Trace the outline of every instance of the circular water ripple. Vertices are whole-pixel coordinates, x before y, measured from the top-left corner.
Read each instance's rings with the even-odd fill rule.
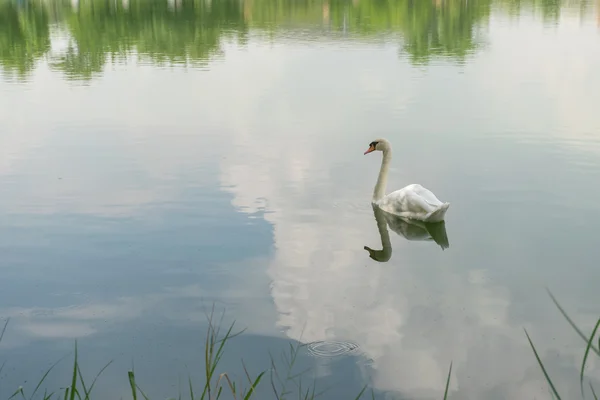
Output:
[[[359,346],[355,343],[344,341],[318,341],[307,344],[308,351],[313,355],[319,357],[333,357],[351,353],[355,352]]]

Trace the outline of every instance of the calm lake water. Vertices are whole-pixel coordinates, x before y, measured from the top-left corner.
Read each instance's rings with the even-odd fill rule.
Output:
[[[134,366],[139,386],[154,400],[186,393],[188,373],[201,387],[208,311],[214,305],[226,328],[233,320],[244,333],[231,341],[219,369],[244,384],[242,359],[252,376],[271,367],[271,354],[281,375],[288,373],[283,355],[300,342],[294,372],[309,369],[302,381],[328,399],[353,399],[365,384],[380,399],[441,399],[451,361],[450,399],[550,399],[549,389],[522,328],[526,328],[563,398],[580,398],[579,373],[585,345],[548,297],[547,287],[587,335],[600,315],[600,111],[600,2],[554,0],[522,1],[235,0],[1,1],[0,13],[0,323],[10,319],[0,346],[0,398],[7,398],[22,384],[29,395],[48,367],[64,356],[42,385],[52,391],[69,385],[74,345],[77,338],[81,368],[88,381],[110,360],[94,391],[102,399],[132,398],[126,372]],[[395,148],[387,191],[418,182],[451,204],[443,230],[431,230],[434,239],[447,234],[449,247],[437,245],[421,227],[386,223],[370,204],[382,153],[363,155],[370,141],[385,136]],[[585,378],[600,388],[600,362],[591,356]],[[259,399],[273,398],[268,374],[259,386]]]

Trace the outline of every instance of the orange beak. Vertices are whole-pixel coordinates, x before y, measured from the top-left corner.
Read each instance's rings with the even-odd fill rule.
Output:
[[[365,155],[373,151],[375,151],[375,147],[374,146],[370,146],[368,150],[364,152],[364,156]]]

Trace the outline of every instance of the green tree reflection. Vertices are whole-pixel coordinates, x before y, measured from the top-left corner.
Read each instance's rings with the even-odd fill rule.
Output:
[[[221,55],[223,43],[230,38],[245,43],[250,32],[271,35],[282,35],[297,40],[301,38],[332,40],[370,39],[384,35],[389,39],[398,38],[401,54],[416,64],[424,64],[442,58],[452,62],[461,62],[478,50],[486,38],[483,33],[493,7],[517,16],[526,6],[539,13],[545,21],[556,21],[567,0],[287,0],[81,0],[74,6],[70,0],[0,0],[0,67],[3,72],[25,78],[41,58],[48,56],[52,67],[73,79],[89,79],[102,72],[107,62],[124,62],[134,55],[139,61],[160,65],[192,64],[202,65]],[[50,26],[57,36],[66,42],[65,49],[58,54],[50,54]]]
[[[203,1],[179,1],[172,8],[166,0],[132,0],[126,7],[120,2],[93,0],[79,3],[78,10],[67,15],[64,22],[67,27],[72,39],[66,52],[54,64],[55,68],[65,71],[68,76],[75,78],[89,78],[101,72],[107,60],[116,61],[123,60],[135,53],[144,61],[149,61],[155,64],[204,64],[214,55],[219,53],[222,39],[228,36],[245,36],[247,29],[237,0],[219,0],[210,5]]]
[[[47,12],[43,7],[24,5],[19,6],[11,2],[0,2],[0,67],[6,75],[14,75],[22,79],[33,69],[38,59],[44,56],[50,50],[49,20]]]
[[[490,12],[491,0],[449,0],[427,1],[401,0],[394,1],[374,0],[372,1],[361,1],[354,5],[351,9],[344,12],[346,23],[350,22],[357,31],[365,33],[379,33],[387,30],[399,33],[402,37],[404,51],[414,63],[427,63],[434,57],[447,57],[461,62],[469,54],[475,51],[479,45],[476,30],[477,25],[486,22]],[[342,12],[336,12],[333,17],[338,27],[342,22]],[[335,0],[339,4],[345,4],[340,0]]]

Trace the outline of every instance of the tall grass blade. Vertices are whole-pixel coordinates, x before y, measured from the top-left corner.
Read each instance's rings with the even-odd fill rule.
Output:
[[[86,388],[85,382],[83,378],[83,374],[82,374],[80,366],[78,364],[77,368],[79,379],[82,386],[84,392],[85,398],[87,400],[89,396],[88,393],[87,386]]]
[[[190,394],[190,400],[194,400],[195,396],[194,398],[193,386],[192,383],[191,376],[188,375],[188,379]]]
[[[452,361],[450,364],[449,371],[447,379],[446,388],[445,386],[444,400],[446,400],[448,395],[449,385],[451,376],[452,366]]]
[[[559,395],[544,366],[534,346],[526,329],[524,329],[525,332],[531,347],[538,362],[545,376],[547,381],[551,387],[552,391],[557,398],[559,400],[561,399],[560,395]]]
[[[271,360],[270,377],[270,381],[273,392],[277,400],[281,400],[278,392],[275,386],[274,375],[279,381],[279,378],[275,365],[272,355],[269,352],[269,354]]]
[[[299,386],[298,395],[299,399],[309,400],[310,399],[309,394],[309,390],[311,390],[307,388],[305,393],[303,397],[302,393],[303,393],[301,385]]]
[[[365,383],[365,386],[363,388],[355,398],[355,400],[359,400],[362,396],[366,390],[367,389],[367,385]]]
[[[142,395],[142,396],[145,400],[149,400],[148,396],[143,392],[139,385],[136,384],[137,391],[138,389]]]
[[[245,329],[237,333],[233,334],[230,334],[234,327],[235,323],[236,322],[233,322],[227,332],[223,338],[223,339],[217,341],[216,343],[220,343],[215,356],[212,373],[213,373],[221,359],[224,353],[224,348],[226,343],[231,339],[239,335],[245,331]]]
[[[10,318],[7,318],[6,322],[5,323],[1,333],[0,334],[0,344],[2,340],[8,325]],[[4,361],[0,367],[0,375],[6,364],[6,360],[5,363]]]
[[[137,400],[137,390],[135,380],[134,370],[130,370],[129,372],[128,370],[128,374],[130,386],[131,387],[133,400]]]
[[[588,344],[589,340],[585,335],[575,324],[560,305],[554,296],[548,288],[545,288],[554,303],[561,313],[573,328],[583,340]],[[591,349],[600,357],[600,338],[599,340],[598,348],[591,346]]]
[[[298,398],[301,399],[302,397],[302,392],[303,394],[302,387],[302,382],[301,380],[298,386]],[[304,398],[305,399],[307,399],[308,393],[308,389],[307,392]]]
[[[42,378],[38,383],[31,396],[30,399],[31,400],[42,384],[48,375],[51,371],[62,359],[63,358],[61,358],[52,365],[45,373]]]
[[[259,383],[266,372],[267,371],[264,371],[259,374],[254,382],[255,383],[252,383],[250,388],[248,392],[244,398],[244,400],[249,400],[251,396],[254,392]]]
[[[580,382],[581,394],[583,398],[584,396],[583,383],[585,366],[592,342],[600,325],[600,320],[599,318],[592,332],[588,342],[587,345],[584,355],[581,368],[580,375]]]
[[[210,385],[210,377],[209,372],[210,368],[209,353],[209,340],[211,333],[211,320],[209,317],[209,325],[206,336],[205,341],[205,350],[204,354],[205,358],[204,362],[205,366],[205,384],[201,398],[201,400],[204,400],[206,394]]]
[[[252,381],[250,377],[249,373],[245,364],[243,360],[243,358],[241,361],[244,371],[245,374],[249,384],[252,386]],[[242,391],[242,395],[244,395],[243,393]]]
[[[598,400],[598,398],[592,385],[591,382],[589,384],[592,394],[593,395],[595,400]]]
[[[75,340],[75,351],[74,360],[73,373],[70,394],[70,400],[74,400],[75,399],[76,389],[77,375],[78,357],[77,344],[77,340]]]
[[[19,394],[21,394],[23,398],[25,398],[22,387],[20,387],[7,399],[10,400],[12,399]]]
[[[142,390],[137,383],[136,383],[134,370],[133,369],[129,371],[128,370],[128,375],[130,386],[132,390],[132,395],[134,400],[137,400],[137,392],[139,389],[139,391],[144,399],[149,400],[145,393]]]
[[[7,318],[6,322],[5,323],[1,333],[0,334],[0,342],[1,342],[3,338],[9,322],[10,318]]]
[[[6,362],[7,361],[3,362],[1,366],[0,367],[0,375],[3,370],[5,366]]]
[[[111,360],[101,369],[93,380],[89,390],[86,390],[82,375],[80,370],[78,366],[78,368],[81,382],[82,382],[82,386],[84,387],[84,391],[86,396],[85,398],[86,400],[90,400],[90,398],[89,397],[93,389],[98,378],[104,371],[113,361],[114,360]]]
[[[307,368],[289,377],[290,380],[293,380],[299,377],[300,377],[308,372],[312,368],[308,367]]]

